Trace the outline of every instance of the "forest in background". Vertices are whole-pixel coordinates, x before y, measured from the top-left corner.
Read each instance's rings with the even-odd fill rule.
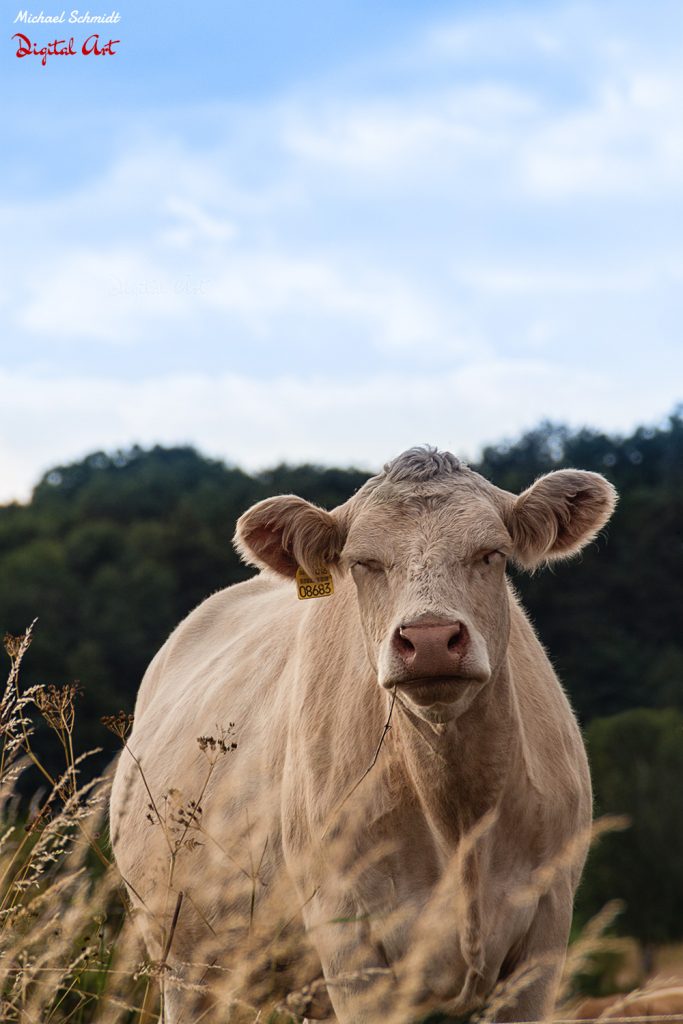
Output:
[[[626,438],[545,423],[512,442],[486,448],[475,468],[497,485],[518,494],[542,473],[567,466],[602,472],[621,494],[617,511],[604,533],[577,558],[530,576],[513,572],[514,582],[586,731],[596,785],[597,811],[629,812],[634,823],[627,834],[607,836],[596,852],[582,892],[587,913],[615,894],[626,898],[625,927],[647,944],[683,936],[683,819],[680,792],[683,760],[683,412],[680,408],[659,428],[639,428]],[[133,449],[112,453],[97,452],[74,464],[53,468],[36,485],[30,503],[0,506],[0,633],[19,634],[37,617],[35,637],[23,669],[23,684],[79,682],[79,748],[104,747],[99,764],[115,750],[99,719],[122,708],[130,711],[146,664],[181,618],[213,591],[249,577],[252,571],[241,564],[230,544],[236,519],[251,504],[270,495],[291,492],[330,509],[347,499],[369,475],[354,469],[282,465],[254,475],[205,457],[190,447]]]

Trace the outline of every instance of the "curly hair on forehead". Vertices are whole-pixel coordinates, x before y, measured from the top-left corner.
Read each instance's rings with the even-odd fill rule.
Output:
[[[410,448],[386,464],[381,475],[384,479],[395,482],[406,481],[426,481],[453,474],[467,468],[464,463],[448,451],[439,451],[436,447],[425,445]]]

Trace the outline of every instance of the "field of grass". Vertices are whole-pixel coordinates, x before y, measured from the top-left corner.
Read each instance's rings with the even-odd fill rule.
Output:
[[[141,941],[135,912],[131,910],[120,875],[112,861],[107,825],[108,777],[97,778],[84,785],[79,782],[88,752],[79,755],[75,738],[78,694],[75,686],[36,685],[22,692],[19,667],[31,641],[31,628],[24,636],[4,638],[10,669],[0,708],[0,1020],[9,1024],[85,1024],[89,1022],[144,1024],[162,1020],[164,993],[183,983],[168,963],[183,897],[169,886],[170,911],[164,925],[160,958],[152,960]],[[615,988],[641,984],[635,944],[605,936],[618,907],[609,906],[576,937],[570,948],[558,1017],[570,1020],[582,987],[598,991],[595,979]],[[313,992],[289,992],[258,1005],[250,1001],[248,980],[258,961],[282,959],[282,952],[269,948],[267,935],[259,946],[243,944],[244,962],[231,965],[232,976],[219,979],[217,1005],[205,1005],[201,983],[196,985],[197,1008],[191,1020],[211,1022],[276,1022],[299,1019]],[[199,800],[171,818],[159,809],[165,794],[150,794],[150,826],[168,829],[170,878],[178,851],[201,841]],[[58,776],[47,770],[40,755],[37,725],[42,722],[50,729],[63,754],[63,768]],[[658,951],[657,971],[669,977],[683,973],[681,946]],[[104,721],[124,745],[132,719],[122,712]],[[210,775],[212,759],[229,751],[230,742],[204,739]],[[480,1021],[491,1020],[492,1008],[479,1014]],[[430,1021],[451,1019],[437,1014]],[[204,976],[213,966],[206,962]]]

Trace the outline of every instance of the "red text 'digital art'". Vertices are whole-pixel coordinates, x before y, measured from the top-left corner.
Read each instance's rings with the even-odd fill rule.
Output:
[[[112,56],[119,52],[114,48],[122,41],[119,39],[110,39],[102,42],[98,33],[91,34],[81,43],[77,43],[73,37],[66,39],[55,39],[46,43],[35,42],[23,33],[16,33],[11,38],[17,41],[16,58],[22,58],[32,56],[39,57],[42,66],[46,66],[49,57],[81,56]]]

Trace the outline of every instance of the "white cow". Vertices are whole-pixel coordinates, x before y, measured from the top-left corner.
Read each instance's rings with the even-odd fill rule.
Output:
[[[448,453],[414,448],[392,461],[343,505],[328,513],[293,495],[263,500],[240,518],[235,543],[245,559],[263,570],[254,578],[213,595],[181,623],[153,660],[140,688],[133,731],[117,769],[110,810],[115,857],[143,919],[149,951],[172,971],[166,984],[167,1021],[193,1020],[198,989],[212,990],[213,998],[267,1001],[283,986],[315,982],[301,997],[302,1012],[348,1023],[415,1020],[436,1004],[461,1015],[493,998],[496,1020],[537,1020],[550,1009],[564,956],[575,893],[587,846],[592,804],[589,774],[579,729],[557,678],[505,575],[507,559],[529,569],[578,552],[606,522],[615,506],[615,491],[601,475],[571,469],[549,473],[518,497],[497,488]],[[328,568],[316,590],[321,596],[301,601],[295,575],[300,566],[312,577]]]

